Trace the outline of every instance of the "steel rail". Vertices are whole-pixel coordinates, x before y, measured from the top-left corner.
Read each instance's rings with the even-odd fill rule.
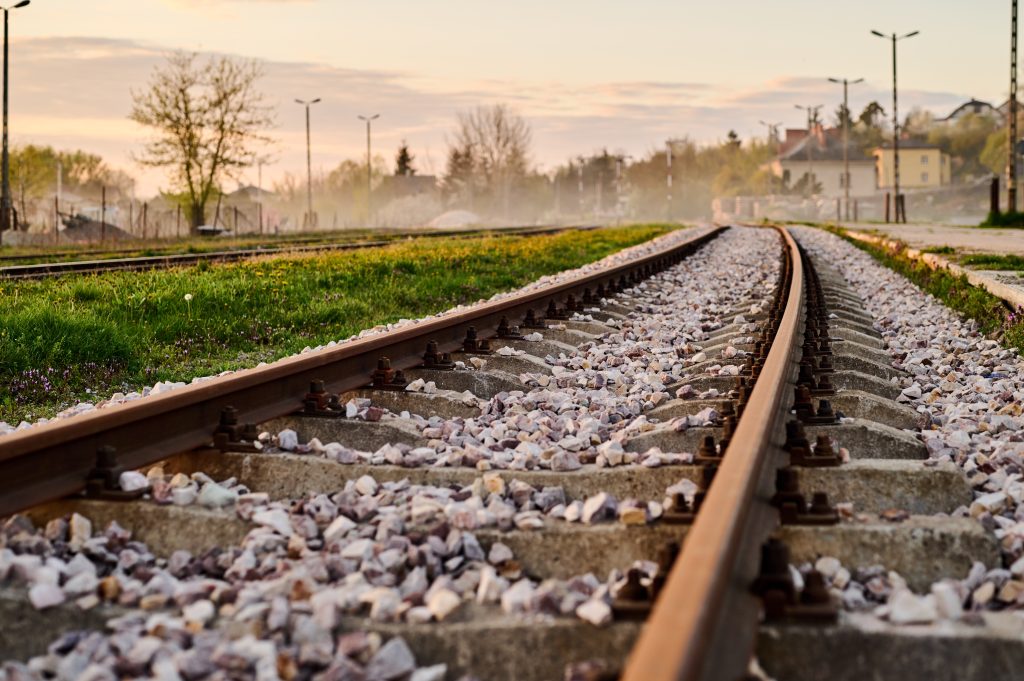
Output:
[[[480,330],[480,338],[490,337],[503,316],[515,323],[531,309],[542,313],[549,302],[557,303],[588,288],[611,284],[626,276],[662,268],[685,257],[726,229],[722,226],[694,234],[685,241],[622,264],[429,321],[282,360],[272,364],[193,384],[176,390],[16,432],[0,438],[0,516],[82,490],[96,461],[98,448],[108,446],[116,448],[121,466],[138,469],[164,458],[210,444],[224,407],[235,407],[240,423],[258,423],[298,410],[311,381],[322,380],[333,393],[367,386],[380,357],[388,356],[394,369],[407,369],[419,365],[428,340],[437,341],[441,352],[458,350],[470,325]]]
[[[97,273],[113,271],[159,269],[197,264],[201,262],[231,262],[259,256],[311,252],[357,250],[387,245],[411,238],[467,238],[498,235],[527,236],[551,234],[569,231],[590,231],[598,226],[567,226],[563,227],[539,227],[468,230],[446,230],[427,232],[403,232],[384,235],[388,238],[360,241],[352,241],[339,243],[285,244],[278,247],[238,249],[197,253],[184,253],[122,258],[108,258],[13,265],[0,267],[0,279],[16,280],[44,278],[74,273]]]
[[[775,466],[771,463],[784,441],[784,426],[792,380],[796,376],[804,294],[803,267],[795,241],[786,230],[780,229],[791,263],[792,278],[783,314],[774,342],[695,521],[686,534],[681,551],[628,660],[621,681],[703,681],[712,679],[734,681],[745,675],[755,647],[760,604],[750,588],[757,575],[760,547],[777,524],[777,513],[769,504],[774,487]]]

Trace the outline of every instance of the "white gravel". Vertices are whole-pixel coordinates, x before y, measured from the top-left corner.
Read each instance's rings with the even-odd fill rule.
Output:
[[[1024,399],[1024,362],[1017,352],[979,334],[975,323],[964,319],[896,273],[877,263],[867,254],[831,234],[808,228],[796,228],[796,234],[809,251],[835,265],[864,301],[893,358],[893,366],[908,371],[911,377],[903,379],[901,400],[928,418],[929,427],[920,434],[931,456],[923,465],[931,466],[940,461],[953,461],[963,469],[975,491],[972,505],[954,510],[953,515],[975,517],[1000,540],[1004,565],[986,566],[977,562],[965,578],[939,581],[926,596],[910,595],[901,579],[891,573],[869,577],[866,584],[852,590],[883,594],[883,598],[863,598],[844,591],[844,602],[851,607],[886,602],[879,614],[901,622],[959,617],[961,611],[1024,607],[1024,553],[1024,421],[1021,404]],[[888,582],[887,588],[881,588],[880,579]]]

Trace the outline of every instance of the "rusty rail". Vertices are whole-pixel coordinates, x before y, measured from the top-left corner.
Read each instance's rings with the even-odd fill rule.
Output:
[[[621,677],[623,681],[691,681],[717,679],[732,681],[744,677],[755,646],[760,604],[750,587],[757,575],[760,548],[777,523],[777,514],[769,502],[773,491],[775,468],[771,459],[785,441],[783,429],[792,379],[796,375],[804,292],[804,271],[796,244],[787,230],[779,229],[790,259],[792,276],[783,314],[774,342],[695,522],[686,534],[682,550],[671,571]]]
[[[224,408],[235,407],[240,423],[257,423],[289,413],[300,408],[311,381],[320,380],[334,393],[367,385],[380,357],[388,356],[394,369],[406,369],[419,365],[428,340],[436,340],[442,353],[459,348],[469,325],[481,330],[481,338],[491,336],[503,316],[515,323],[531,310],[542,313],[550,301],[557,303],[586,289],[619,281],[624,277],[646,275],[677,262],[720,234],[726,228],[720,227],[694,235],[684,242],[621,265],[499,301],[479,305],[470,310],[315,352],[281,360],[271,365],[205,381],[163,394],[17,432],[0,439],[0,517],[83,489],[101,447],[114,447],[122,467],[140,468],[172,455],[210,444]]]

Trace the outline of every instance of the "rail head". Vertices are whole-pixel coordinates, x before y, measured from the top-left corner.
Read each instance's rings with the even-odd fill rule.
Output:
[[[803,269],[795,241],[786,229],[778,229],[790,256],[792,279],[781,322],[766,361],[732,437],[728,449],[666,581],[623,672],[622,681],[703,681],[713,679],[735,680],[745,674],[754,649],[760,605],[750,588],[757,573],[760,549],[778,520],[769,503],[774,477],[773,458],[781,446],[783,418],[795,369],[804,294]]]

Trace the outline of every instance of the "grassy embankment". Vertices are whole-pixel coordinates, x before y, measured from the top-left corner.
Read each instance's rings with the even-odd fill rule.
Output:
[[[824,228],[844,238],[853,245],[869,254],[882,264],[899,273],[958,313],[976,322],[981,333],[998,340],[1006,347],[1014,347],[1024,351],[1024,310],[1013,310],[1001,299],[993,295],[986,290],[972,285],[965,276],[957,276],[943,269],[933,269],[923,262],[909,257],[906,253],[907,246],[900,241],[898,248],[890,249],[856,240],[846,236],[845,230],[829,225]]]
[[[378,324],[419,317],[523,285],[543,275],[577,267],[670,231],[668,226],[644,225],[544,236],[413,240],[363,251],[265,257],[245,262],[136,273],[119,272],[0,284],[0,419],[11,423],[56,412],[80,400],[93,400],[160,381],[181,380],[254,365],[350,335]]]
[[[194,254],[260,248],[284,248],[314,244],[349,243],[355,242],[393,240],[405,238],[411,230],[385,229],[374,230],[359,228],[321,232],[304,232],[275,235],[244,235],[232,237],[186,237],[172,240],[160,239],[136,240],[103,244],[96,242],[62,242],[58,244],[23,246],[0,245],[0,266],[24,265],[48,262],[139,257],[178,254]],[[429,230],[424,230],[424,235],[429,234]]]

